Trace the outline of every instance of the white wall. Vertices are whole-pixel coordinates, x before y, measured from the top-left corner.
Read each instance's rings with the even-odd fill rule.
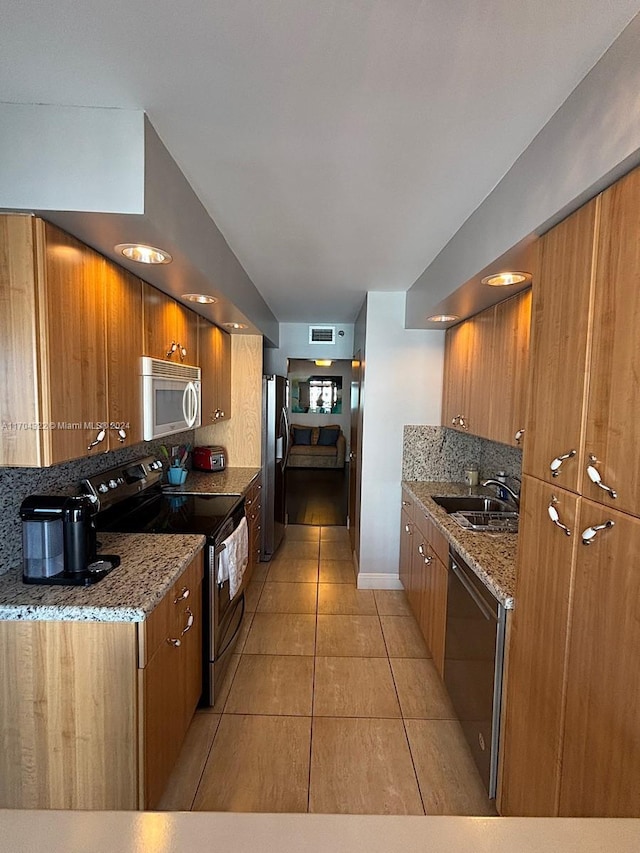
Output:
[[[138,110],[0,103],[0,208],[35,210],[73,210],[132,213],[144,213],[144,113]]]
[[[336,344],[309,344],[309,323],[280,323],[279,328],[279,348],[266,347],[264,354],[264,367],[265,373],[286,376],[288,371],[287,364],[289,358],[338,359],[351,359],[353,354],[353,324],[337,323],[322,320],[318,320],[312,325],[331,325],[336,327]],[[339,335],[340,331],[344,331],[344,335]]]
[[[403,429],[405,424],[440,424],[444,345],[444,331],[410,330],[404,329],[405,293],[369,292],[367,300],[365,363],[365,398],[363,433],[360,558],[359,574],[390,574],[397,577],[398,571]],[[361,585],[376,585],[368,579],[360,578]]]

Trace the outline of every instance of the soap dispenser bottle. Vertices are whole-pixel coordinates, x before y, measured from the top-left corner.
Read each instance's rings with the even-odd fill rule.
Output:
[[[508,500],[509,495],[506,489],[499,486],[497,488],[497,495],[499,499],[504,501]],[[496,479],[499,483],[506,484],[506,471],[501,470],[496,473]]]

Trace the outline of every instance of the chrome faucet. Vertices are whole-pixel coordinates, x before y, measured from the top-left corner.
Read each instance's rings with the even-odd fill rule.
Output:
[[[495,479],[486,479],[488,480],[482,481],[480,485],[484,487],[492,485],[498,487],[498,489],[502,488],[510,495],[518,510],[520,506],[520,495],[517,493],[506,484]]]

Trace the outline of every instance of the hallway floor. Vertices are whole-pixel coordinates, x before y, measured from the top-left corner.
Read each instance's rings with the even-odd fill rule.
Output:
[[[249,614],[216,707],[197,711],[177,765],[158,808],[165,810],[481,815],[496,814],[488,800],[460,728],[402,591],[357,590],[346,527],[290,526],[275,559],[258,567],[247,592]]]

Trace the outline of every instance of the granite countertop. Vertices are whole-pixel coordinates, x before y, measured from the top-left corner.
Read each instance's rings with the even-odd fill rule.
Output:
[[[100,533],[101,552],[120,555],[122,563],[102,580],[90,587],[27,585],[23,583],[21,570],[12,570],[0,576],[0,620],[96,621],[101,622],[141,622],[146,619],[196,554],[205,546],[205,536],[189,534],[142,534]]]
[[[247,489],[251,483],[261,472],[261,468],[249,467],[229,467],[222,471],[216,472],[210,472],[190,471],[184,484],[177,486],[163,485],[163,491],[168,493],[185,494],[238,495],[242,495]]]
[[[403,481],[402,486],[406,488],[418,504],[466,562],[506,609],[512,609],[514,605],[516,574],[517,535],[512,533],[488,533],[467,531],[462,528],[432,499],[432,495],[456,495],[479,494],[495,496],[492,492],[481,487],[470,488],[464,484],[444,482]]]

